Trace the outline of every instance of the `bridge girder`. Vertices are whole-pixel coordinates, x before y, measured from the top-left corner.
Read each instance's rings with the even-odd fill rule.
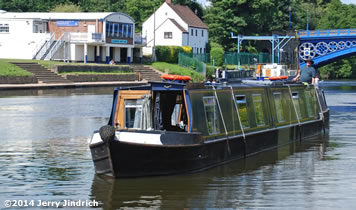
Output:
[[[300,43],[298,47],[300,68],[306,65],[304,61],[308,59],[313,59],[315,66],[319,67],[333,62],[342,59],[355,55],[356,55],[356,29],[334,29],[330,30],[320,30],[305,32],[298,32]]]

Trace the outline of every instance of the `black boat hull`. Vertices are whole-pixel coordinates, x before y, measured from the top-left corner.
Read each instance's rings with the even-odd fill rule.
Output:
[[[325,111],[323,120],[314,120],[299,124],[290,125],[246,134],[245,139],[242,135],[194,144],[182,145],[152,145],[124,142],[115,139],[107,144],[103,142],[90,145],[95,167],[97,174],[104,174],[115,177],[130,177],[151,176],[177,174],[198,171],[220,165],[233,160],[240,159],[273,148],[288,144],[294,141],[300,141],[316,135],[323,134],[328,131],[329,111]]]

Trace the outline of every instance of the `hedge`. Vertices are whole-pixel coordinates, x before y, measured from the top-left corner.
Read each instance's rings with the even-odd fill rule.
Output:
[[[178,63],[178,56],[179,52],[191,53],[192,52],[192,48],[189,46],[182,46],[184,47],[176,46],[157,46],[155,50],[157,59],[157,61],[163,62],[174,63]]]
[[[210,54],[213,60],[214,59],[215,61],[215,66],[222,66],[224,63],[224,52],[223,48],[217,47],[215,47],[211,49]]]

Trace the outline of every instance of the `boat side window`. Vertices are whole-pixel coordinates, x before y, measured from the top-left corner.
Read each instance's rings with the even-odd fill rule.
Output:
[[[308,90],[306,91],[305,92],[306,103],[307,109],[308,117],[313,117],[315,112],[315,110],[313,108],[313,98],[311,94],[311,92],[312,91]]]
[[[257,126],[261,126],[265,125],[265,122],[263,110],[262,95],[260,94],[254,94],[252,95],[253,101],[255,112],[256,122]]]
[[[301,112],[299,98],[299,93],[297,92],[292,92],[292,97],[294,105],[297,111],[298,117],[300,120],[301,118]]]
[[[235,97],[238,108],[239,113],[241,122],[244,129],[249,127],[248,114],[247,105],[246,96],[244,95],[236,95]]]
[[[143,99],[126,99],[125,102],[125,128],[129,128],[142,129],[142,122],[143,114],[142,110],[143,106]]]
[[[205,112],[206,122],[209,134],[215,134],[220,133],[218,118],[217,104],[214,96],[207,96],[207,97],[203,97],[204,108]]]
[[[281,92],[274,92],[273,94],[274,96],[275,106],[277,117],[278,122],[284,122],[285,120],[284,109],[283,111],[282,103]]]

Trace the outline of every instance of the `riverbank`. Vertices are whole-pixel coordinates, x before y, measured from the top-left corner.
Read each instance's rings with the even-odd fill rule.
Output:
[[[147,84],[147,81],[143,80],[144,81],[134,81],[130,82],[124,81],[117,82],[113,81],[107,82],[88,82],[68,83],[43,83],[23,84],[0,84],[0,90],[13,90],[34,89],[47,89],[68,88],[77,88],[94,87],[98,87],[119,86],[136,86],[143,85]]]

